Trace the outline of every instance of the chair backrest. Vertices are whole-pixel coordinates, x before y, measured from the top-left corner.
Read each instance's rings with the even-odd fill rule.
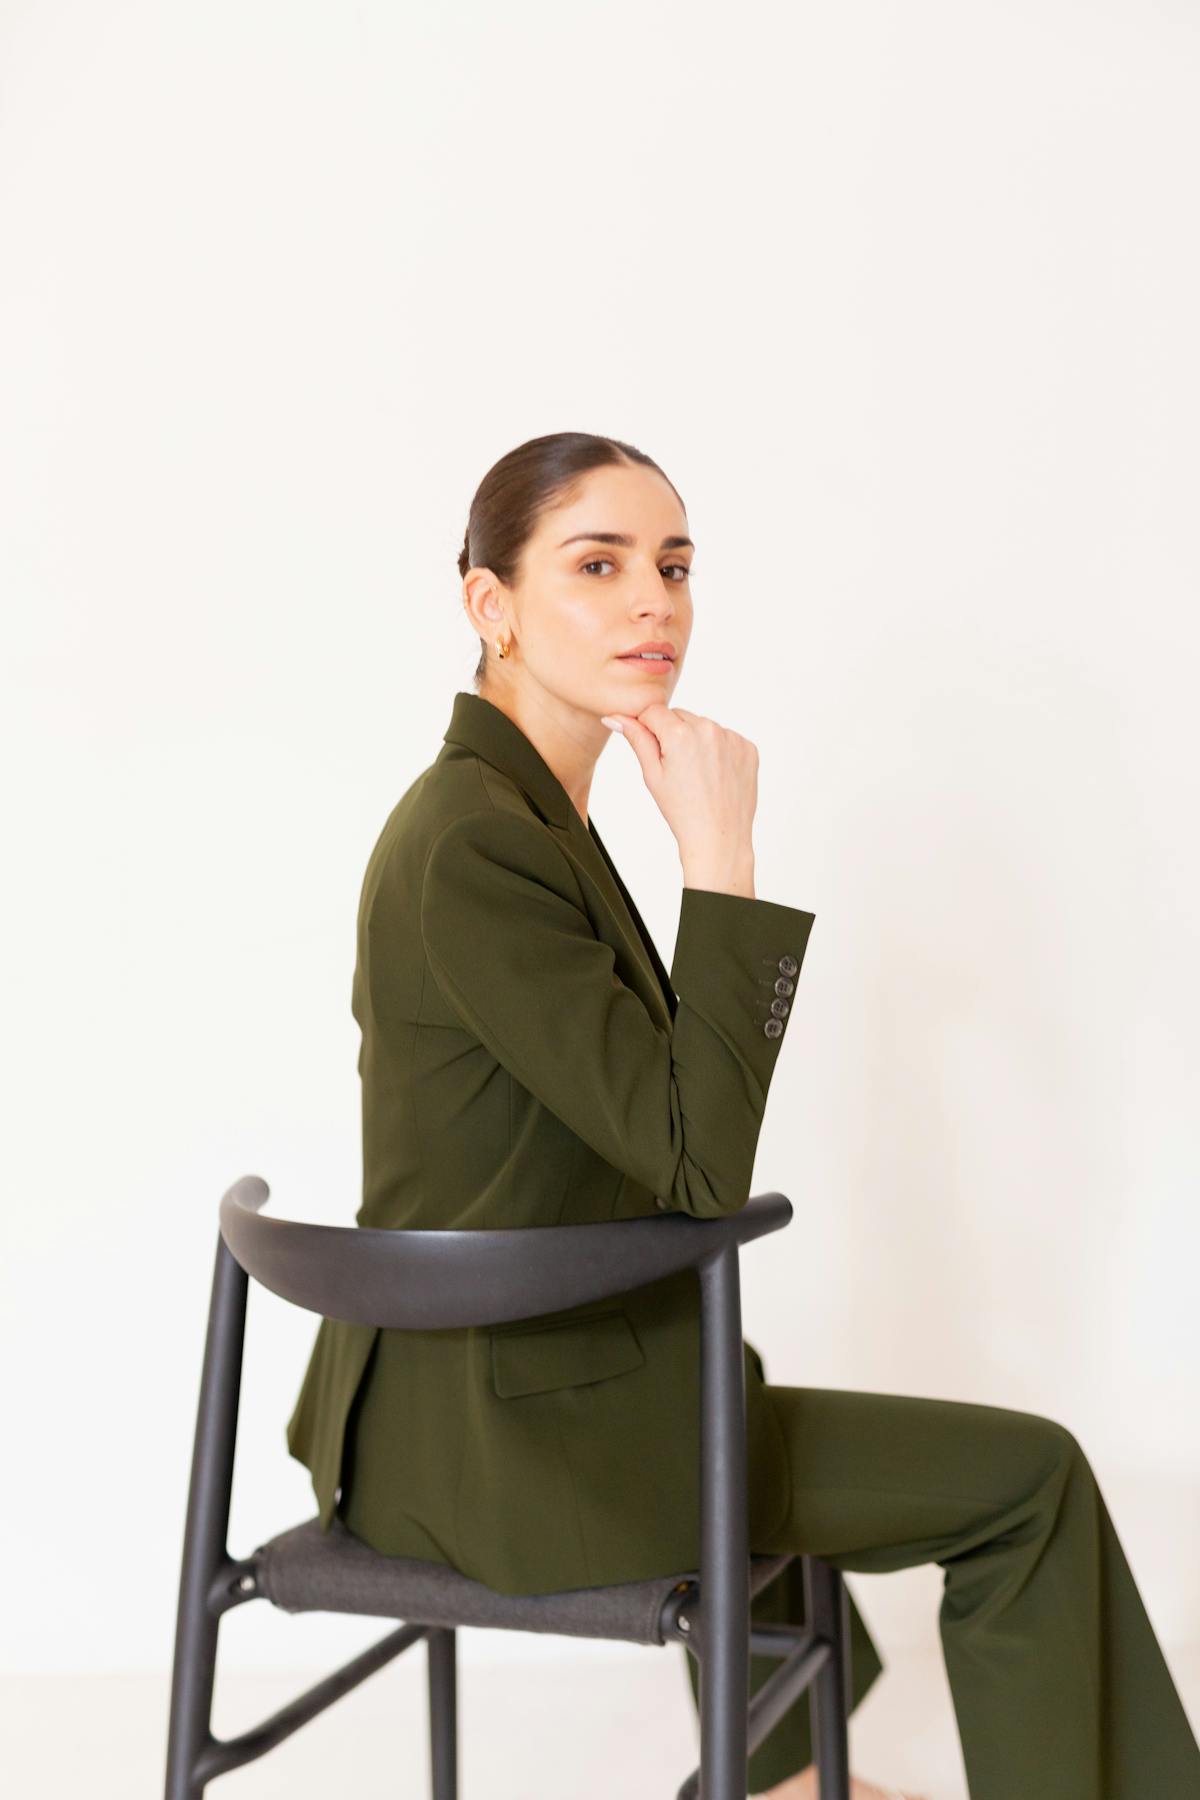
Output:
[[[401,1329],[477,1326],[517,1320],[611,1296],[687,1268],[702,1272],[714,1261],[745,1243],[787,1225],[793,1204],[780,1192],[754,1196],[737,1212],[711,1221],[676,1212],[656,1217],[576,1225],[485,1230],[390,1229],[312,1224],[262,1213],[270,1191],[264,1179],[247,1174],[225,1191],[220,1208],[220,1235],[241,1269],[293,1305],[350,1323]]]

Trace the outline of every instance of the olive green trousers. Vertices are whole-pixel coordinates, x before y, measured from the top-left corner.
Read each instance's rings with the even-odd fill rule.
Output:
[[[813,1553],[842,1570],[877,1574],[936,1561],[945,1571],[938,1626],[971,1800],[1200,1800],[1200,1751],[1089,1462],[1069,1430],[1041,1415],[975,1403],[767,1384],[789,1447],[792,1490],[788,1511],[768,1541],[751,1543],[751,1551]],[[807,1691],[748,1758],[748,1791],[758,1795],[813,1761]],[[754,1620],[800,1622],[806,1617],[799,1560],[751,1602]],[[856,1707],[883,1665],[852,1598],[853,1703]],[[777,1658],[751,1655],[750,1692],[778,1666]],[[698,1667],[685,1648],[693,1699],[699,1704]],[[887,1770],[863,1773],[886,1782]]]

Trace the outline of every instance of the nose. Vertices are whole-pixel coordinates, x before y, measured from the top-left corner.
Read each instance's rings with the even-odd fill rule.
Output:
[[[675,602],[656,566],[651,574],[635,584],[634,597],[630,609],[630,617],[637,619],[648,617],[665,622],[673,617],[675,612]]]

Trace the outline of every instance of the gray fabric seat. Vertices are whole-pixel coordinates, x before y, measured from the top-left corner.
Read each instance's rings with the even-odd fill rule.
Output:
[[[252,1559],[260,1594],[285,1611],[356,1613],[441,1627],[480,1626],[663,1645],[668,1641],[659,1628],[663,1607],[672,1595],[699,1582],[698,1570],[611,1586],[529,1595],[505,1595],[439,1562],[379,1553],[335,1518],[326,1533],[316,1517],[280,1533],[256,1549]],[[756,1594],[793,1559],[787,1554],[750,1556],[750,1593]],[[702,1597],[688,1605],[694,1629],[698,1628]]]

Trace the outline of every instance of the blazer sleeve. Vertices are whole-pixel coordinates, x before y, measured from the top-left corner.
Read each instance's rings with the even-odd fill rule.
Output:
[[[793,1009],[793,996],[776,984],[797,981],[815,914],[775,902],[685,886],[670,977],[678,1002],[672,1029],[666,1029],[616,972],[613,948],[596,935],[569,861],[544,825],[510,812],[479,811],[458,818],[441,831],[427,857],[421,897],[421,926],[428,963],[446,1003],[503,1067],[605,1160],[653,1192],[660,1208],[708,1218],[736,1212],[747,1202],[768,1088]],[[771,1006],[786,993],[783,1016]]]

